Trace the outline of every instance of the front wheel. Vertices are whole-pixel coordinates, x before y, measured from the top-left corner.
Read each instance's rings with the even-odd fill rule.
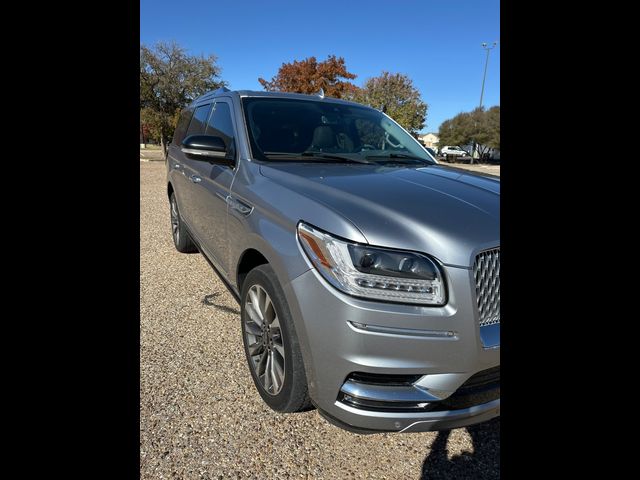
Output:
[[[243,284],[241,299],[241,319],[244,348],[250,371],[255,385],[262,398],[269,407],[278,412],[295,412],[307,410],[311,407],[302,355],[291,315],[283,293],[273,269],[268,265],[262,265],[249,272]]]

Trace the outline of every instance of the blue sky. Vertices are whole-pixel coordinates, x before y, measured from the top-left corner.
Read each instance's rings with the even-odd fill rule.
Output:
[[[348,70],[358,76],[353,82],[360,86],[367,78],[379,75],[382,70],[409,75],[428,107],[425,131],[436,131],[442,122],[462,111],[468,111],[478,106],[486,53],[481,48],[482,43],[500,40],[499,19],[499,1],[489,0],[350,0],[313,2],[308,0],[239,0],[222,2],[214,0],[140,0],[140,41],[146,44],[175,40],[193,54],[215,54],[222,69],[222,77],[234,89],[262,90],[257,77],[269,79],[274,76],[282,63],[314,56],[322,61],[330,54],[344,57]],[[487,107],[500,104],[500,42],[490,55],[483,105]]]

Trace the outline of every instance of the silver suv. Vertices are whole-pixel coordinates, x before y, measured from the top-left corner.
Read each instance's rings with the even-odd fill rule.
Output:
[[[248,366],[259,394],[272,409],[281,412],[296,412],[316,407],[328,421],[358,433],[382,431],[413,432],[454,428],[481,422],[500,415],[500,300],[500,179],[440,166],[421,144],[383,112],[351,102],[309,95],[228,90],[224,88],[201,96],[184,110],[167,155],[167,183],[173,238],[179,252],[201,252],[241,305],[240,320]]]

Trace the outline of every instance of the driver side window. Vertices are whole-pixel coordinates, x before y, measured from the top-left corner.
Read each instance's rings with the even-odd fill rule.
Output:
[[[211,109],[211,104],[201,106],[197,107],[187,131],[186,136],[202,134],[204,130],[205,123]]]
[[[229,105],[223,101],[216,101],[213,110],[213,112],[206,127],[205,134],[215,136],[222,138],[229,153],[235,160],[235,137],[234,128]]]

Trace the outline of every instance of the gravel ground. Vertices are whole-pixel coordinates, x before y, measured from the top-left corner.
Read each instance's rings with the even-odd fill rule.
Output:
[[[478,426],[446,432],[358,435],[344,431],[326,422],[315,411],[284,415],[273,412],[262,401],[254,387],[243,352],[239,321],[239,307],[200,254],[185,255],[174,250],[170,234],[168,202],[166,196],[164,162],[141,162],[140,249],[141,314],[140,347],[140,447],[141,479],[196,479],[347,478],[404,479],[499,478],[500,419]]]

